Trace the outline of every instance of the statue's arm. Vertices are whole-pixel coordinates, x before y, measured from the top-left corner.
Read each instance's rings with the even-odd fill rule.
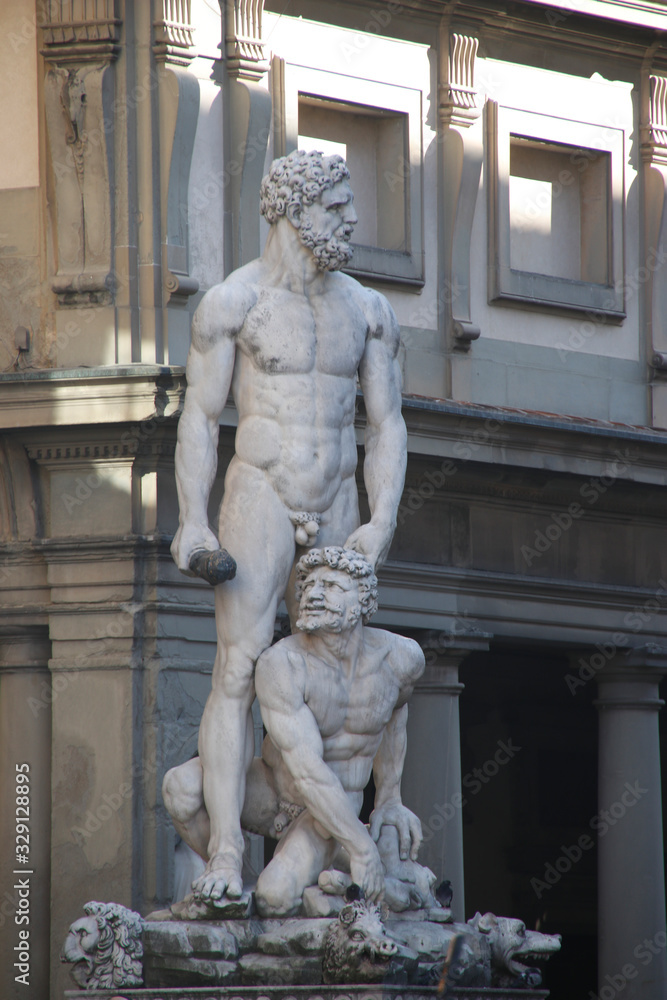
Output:
[[[421,648],[412,640],[394,637],[396,641],[392,652],[400,687],[399,698],[391,718],[384,732],[382,741],[374,759],[373,772],[376,791],[374,809],[370,819],[370,832],[374,840],[378,839],[383,825],[392,825],[397,828],[399,836],[399,851],[402,859],[410,858],[416,860],[422,837],[421,823],[417,816],[402,804],[401,793],[401,781],[407,746],[407,736],[408,700],[415,684],[424,669],[424,657]]]
[[[303,687],[299,677],[298,657],[285,654],[277,645],[261,655],[256,666],[256,691],[267,733],[278,750],[304,804],[320,828],[319,833],[334,837],[349,853],[353,880],[362,886],[367,897],[372,900],[380,899],[384,889],[382,866],[377,850],[365,826],[361,823],[341,782],[323,759],[323,742],[316,719],[304,700]]]
[[[187,387],[183,410],[179,421],[175,457],[175,469],[179,503],[179,527],[172,544],[172,554],[180,569],[187,572],[193,554],[200,550],[214,551],[220,547],[217,537],[209,528],[207,508],[210,491],[216,474],[219,419],[226,402],[233,373],[235,353],[235,336],[243,322],[248,307],[247,294],[244,288],[225,283],[210,290],[203,298],[194,315],[192,325],[192,340],[187,362]]]
[[[347,545],[364,553],[374,566],[380,565],[387,556],[396,524],[396,516],[403,489],[407,454],[407,433],[401,410],[401,374],[398,358],[400,332],[396,318],[388,301],[377,292],[365,290],[365,309],[369,324],[369,331],[365,351],[359,367],[360,382],[364,397],[367,420],[365,444],[364,479],[368,495],[371,517],[369,524],[361,526],[348,540]]]

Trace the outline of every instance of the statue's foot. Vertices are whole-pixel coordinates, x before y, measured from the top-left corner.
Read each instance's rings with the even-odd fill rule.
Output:
[[[321,872],[318,878],[318,884],[320,889],[324,892],[330,895],[343,896],[346,890],[352,883],[352,878],[349,874],[333,869],[329,869]]]
[[[214,903],[224,897],[231,899],[237,899],[241,897],[243,892],[243,885],[238,864],[233,861],[228,855],[220,854],[215,854],[210,859],[203,874],[192,883],[193,894],[197,900]]]

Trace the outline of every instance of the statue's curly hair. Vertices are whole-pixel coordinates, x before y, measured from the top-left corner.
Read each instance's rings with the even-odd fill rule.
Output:
[[[285,215],[289,206],[300,208],[309,206],[318,200],[322,192],[342,180],[349,179],[350,175],[344,160],[338,155],[326,156],[316,151],[307,152],[299,150],[273,161],[267,175],[263,178],[260,189],[260,211],[271,225]]]
[[[356,551],[337,546],[321,548],[312,548],[299,559],[296,565],[296,599],[300,602],[306,580],[313,569],[322,566],[328,566],[333,569],[343,571],[358,582],[363,625],[367,624],[378,608],[378,582],[372,566],[362,554]]]

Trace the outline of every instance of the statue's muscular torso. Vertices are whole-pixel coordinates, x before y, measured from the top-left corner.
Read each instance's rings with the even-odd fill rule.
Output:
[[[236,356],[232,386],[239,417],[236,444],[237,460],[264,472],[279,497],[291,511],[325,512],[334,500],[342,482],[353,475],[358,460],[354,430],[357,370],[364,351],[369,328],[364,299],[368,294],[356,281],[339,274],[328,275],[325,292],[308,297],[260,280],[251,284],[251,302],[236,338]]]
[[[423,656],[415,641],[376,629],[364,629],[363,648],[354,666],[348,671],[332,665],[309,652],[301,634],[289,637],[263,654],[257,666],[260,684],[281,683],[280,676],[276,681],[276,671],[295,688],[314,716],[323,741],[323,759],[336,775],[358,809],[386,728],[395,710],[405,704],[415,682],[423,668]],[[265,740],[263,756],[276,775],[281,794],[292,801],[302,804],[291,778],[269,734]]]

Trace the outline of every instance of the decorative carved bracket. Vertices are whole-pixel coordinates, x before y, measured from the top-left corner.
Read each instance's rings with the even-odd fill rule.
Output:
[[[449,42],[449,57],[444,63],[446,74],[439,87],[440,102],[439,109],[441,121],[445,124],[453,124],[468,128],[479,116],[481,111],[477,104],[477,93],[474,87],[474,66],[479,42],[477,38],[452,32]]]
[[[667,427],[667,387],[664,382],[667,371],[667,282],[663,273],[667,259],[667,77],[650,74],[645,70],[643,74],[641,98],[640,150],[645,172],[644,196],[645,200],[645,239],[643,269],[647,277],[643,287],[648,342],[647,350],[652,370],[652,421],[655,426]]]
[[[191,19],[191,0],[157,0],[154,21],[153,20],[154,36],[153,51],[157,62],[188,67],[194,56]]]
[[[110,182],[113,130],[105,125],[112,122],[113,80],[107,70],[119,52],[118,39],[121,21],[117,16],[117,0],[80,0],[76,3],[63,4],[60,0],[48,0],[46,22],[42,25],[44,46],[42,52],[48,67],[45,82],[46,117],[55,197],[56,273],[51,283],[61,305],[104,304],[112,299],[112,191]]]
[[[42,25],[44,48],[41,53],[47,61],[61,66],[71,63],[81,64],[87,62],[109,62],[116,58],[119,50],[118,40],[121,21],[117,14],[117,0],[74,0],[68,4],[58,0],[47,0],[42,5],[45,9],[45,20]]]
[[[478,38],[452,31],[449,19],[444,18],[440,28],[439,94],[440,148],[440,167],[444,210],[441,214],[443,257],[443,272],[440,276],[442,309],[448,341],[455,350],[466,352],[481,334],[471,317],[470,284],[470,246],[472,226],[479,185],[483,153],[482,137],[479,128],[472,128],[481,115],[474,83],[475,60],[478,48]]]
[[[642,158],[645,162],[662,164],[667,165],[667,77],[650,75],[648,79],[648,118],[642,125],[640,130],[641,138],[641,152]]]
[[[259,81],[270,68],[265,56],[262,38],[262,26],[263,0],[226,0],[226,50],[227,70],[231,78]]]

